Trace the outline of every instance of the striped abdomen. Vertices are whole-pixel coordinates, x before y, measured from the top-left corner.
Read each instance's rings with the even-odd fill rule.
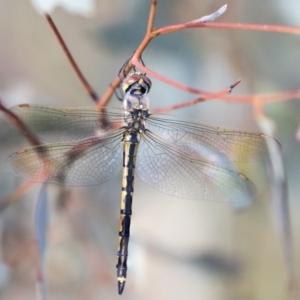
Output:
[[[122,181],[121,201],[120,206],[120,215],[119,236],[117,258],[117,270],[118,290],[119,294],[122,294],[125,284],[127,272],[127,267],[128,247],[130,232],[130,226],[132,210],[132,198],[134,190],[134,179],[136,159],[137,150],[139,141],[138,140],[138,135],[137,131],[132,133],[126,133],[124,137],[123,146],[123,158]]]

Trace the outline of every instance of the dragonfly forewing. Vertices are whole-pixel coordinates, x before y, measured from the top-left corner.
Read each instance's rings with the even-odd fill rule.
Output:
[[[97,135],[103,135],[107,132],[120,127],[120,125],[123,121],[122,109],[111,109],[104,108],[100,110],[96,110],[95,108],[56,108],[30,104],[23,104],[12,107],[10,110],[23,120],[31,131],[42,140],[48,142],[58,142],[75,141]]]

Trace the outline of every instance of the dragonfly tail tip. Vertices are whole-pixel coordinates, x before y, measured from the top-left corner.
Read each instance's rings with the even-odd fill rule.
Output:
[[[125,285],[125,281],[118,281],[118,293],[120,296],[123,292]]]

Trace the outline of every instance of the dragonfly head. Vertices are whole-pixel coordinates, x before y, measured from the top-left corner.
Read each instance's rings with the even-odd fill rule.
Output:
[[[131,74],[127,77],[126,78],[123,83],[123,89],[125,93],[129,93],[132,95],[143,95],[147,94],[150,90],[152,85],[151,80],[143,73],[136,72]]]

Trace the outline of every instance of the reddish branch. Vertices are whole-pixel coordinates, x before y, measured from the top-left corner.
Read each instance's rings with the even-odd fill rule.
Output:
[[[126,74],[135,66],[151,76],[185,91],[200,95],[196,99],[186,103],[161,109],[161,111],[171,110],[193,105],[197,103],[217,98],[234,102],[252,102],[254,98],[259,99],[264,102],[288,100],[299,97],[300,90],[290,91],[272,94],[262,95],[227,95],[231,90],[239,81],[234,84],[229,88],[214,93],[198,89],[181,84],[152,71],[141,64],[140,59],[142,54],[152,40],[158,36],[163,34],[167,34],[185,29],[200,28],[239,29],[283,33],[300,34],[300,27],[250,24],[232,23],[219,23],[202,21],[206,18],[202,18],[185,23],[167,26],[155,29],[154,24],[157,5],[157,0],[151,0],[147,29],[146,34],[125,69]],[[96,103],[98,108],[105,107],[113,95],[116,88],[120,85],[121,81],[117,76],[111,83],[100,99],[95,91],[89,84],[79,69],[65,43],[50,16],[46,14],[46,18],[54,32],[69,61],[84,87]]]
[[[0,207],[1,209],[6,206],[14,202],[19,200],[26,192],[36,185],[36,182],[32,181],[26,181],[16,188],[12,193],[5,197],[0,199]]]
[[[282,26],[262,24],[252,24],[234,23],[230,23],[200,22],[196,22],[192,21],[186,23],[168,26],[157,29],[152,32],[152,35],[156,36],[164,34],[167,34],[178,31],[191,28],[208,28],[231,29],[237,29],[257,31],[275,32],[280,33],[300,34],[300,27],[286,26]]]
[[[157,73],[144,66],[134,54],[133,58],[131,60],[132,64],[133,64],[142,71],[155,78],[168,84],[178,88],[185,91],[195,94],[201,95],[205,95],[209,96],[210,99],[218,97],[222,95],[230,93],[233,88],[241,82],[241,79],[238,80],[230,86],[230,87],[214,93],[190,87],[180,83],[176,82]]]
[[[4,114],[9,122],[13,124],[16,128],[23,133],[23,134],[33,146],[37,146],[42,144],[41,143],[39,140],[31,131],[21,119],[10,110],[5,107],[2,103],[2,101],[0,98],[0,109]]]
[[[9,122],[14,126],[20,131],[23,133],[23,134],[33,146],[37,146],[41,145],[41,143],[38,138],[34,135],[22,120],[16,115],[2,104],[2,99],[0,99],[0,111],[2,111]],[[16,189],[8,196],[0,200],[0,207],[3,208],[3,206],[7,205],[19,199],[27,191],[37,183],[33,182],[25,182]]]
[[[74,71],[78,77],[84,87],[90,96],[96,103],[100,100],[99,97],[95,91],[88,82],[82,73],[75,61],[67,46],[64,41],[50,15],[49,14],[45,14],[45,16],[57,39],[69,61]]]
[[[237,82],[232,85],[228,88],[219,92],[220,93],[216,93],[202,97],[199,97],[191,101],[186,102],[175,105],[167,106],[161,108],[155,109],[151,111],[153,114],[158,113],[168,112],[169,111],[184,108],[190,106],[192,106],[201,102],[202,102],[213,99],[220,98],[224,96],[224,94],[229,94],[236,85],[240,83],[241,80],[238,80]]]

